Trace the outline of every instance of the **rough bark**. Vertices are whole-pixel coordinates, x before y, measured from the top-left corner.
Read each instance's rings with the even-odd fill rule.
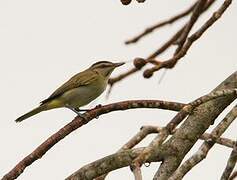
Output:
[[[187,119],[175,133],[167,142],[162,145],[160,149],[156,151],[157,155],[162,155],[164,158],[163,162],[155,176],[154,179],[164,180],[168,179],[173,172],[177,169],[184,157],[196,142],[201,135],[213,124],[215,120],[219,115],[229,104],[233,102],[236,97],[234,96],[229,96],[225,97],[222,97],[205,103],[196,108],[193,114],[188,117]],[[233,89],[237,88],[237,72],[235,72],[224,81],[216,88],[212,91],[227,89]]]

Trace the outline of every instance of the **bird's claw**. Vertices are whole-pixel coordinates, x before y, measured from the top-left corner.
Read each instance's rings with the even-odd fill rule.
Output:
[[[101,108],[102,106],[103,105],[99,104],[97,106],[96,104],[95,110],[97,108]]]

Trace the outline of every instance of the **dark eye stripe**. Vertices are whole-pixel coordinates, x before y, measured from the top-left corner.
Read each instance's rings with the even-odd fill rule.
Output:
[[[113,63],[106,61],[102,61],[94,63],[91,67],[102,67],[100,68],[108,67],[112,66]]]

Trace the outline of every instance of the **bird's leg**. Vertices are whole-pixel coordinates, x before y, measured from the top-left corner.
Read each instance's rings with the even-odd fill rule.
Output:
[[[81,109],[77,107],[75,108],[74,109],[79,112],[82,111],[89,111],[91,109]]]
[[[84,118],[83,114],[78,111],[80,109],[78,108],[73,108],[68,105],[66,105],[66,107],[74,112],[80,117],[84,119]]]

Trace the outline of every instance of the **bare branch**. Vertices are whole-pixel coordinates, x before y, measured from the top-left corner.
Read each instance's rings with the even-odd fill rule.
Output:
[[[179,129],[164,143],[153,153],[161,156],[161,151],[164,152],[163,157],[163,162],[154,176],[154,180],[160,180],[167,179],[176,171],[183,159],[187,153],[193,146],[202,134],[213,124],[215,120],[222,111],[232,102],[233,102],[236,96],[224,96],[226,97],[221,97],[207,102],[202,104],[195,109],[181,125]],[[223,89],[232,89],[237,87],[237,71],[221,83],[218,87],[213,90],[213,92],[222,90]]]
[[[159,28],[169,24],[171,24],[182,18],[183,18],[190,14],[193,10],[196,4],[196,1],[194,4],[189,7],[189,8],[182,12],[168,19],[158,23],[150,27],[149,27],[146,29],[140,34],[126,41],[125,44],[130,44],[135,43],[141,39],[143,37],[151,33],[155,30],[159,29]]]
[[[210,139],[204,142],[196,153],[181,165],[174,173],[169,179],[170,180],[178,180],[183,178],[185,174],[189,171],[196,165],[204,159],[207,155],[210,149],[214,146],[215,143],[216,142]],[[211,135],[215,138],[219,138],[225,131],[230,125],[233,122],[237,115],[237,106],[235,106],[226,116],[214,129],[211,133]]]
[[[140,131],[125,144],[122,147],[118,152],[124,151],[125,150],[130,149],[132,148],[140,142],[148,135],[152,133],[157,133],[159,132],[159,128],[158,127],[150,126],[145,126],[141,127]],[[96,178],[95,180],[104,180],[107,175],[107,174],[101,176]]]
[[[237,159],[237,142],[236,142],[234,147],[231,153],[229,158],[225,169],[221,177],[221,180],[228,180],[235,166]],[[236,115],[237,117],[237,112]]]
[[[130,149],[132,148],[140,142],[148,135],[154,133],[160,133],[162,129],[161,127],[153,126],[143,126],[137,134],[133,137],[124,145],[122,147],[118,152],[120,152],[124,150]],[[219,144],[227,147],[232,148],[235,146],[235,141],[234,141],[230,139],[221,137],[219,138],[214,138],[211,134],[205,133],[199,138],[202,140],[208,140],[212,139],[214,141]],[[96,178],[95,180],[104,180],[107,175],[107,174],[101,176]],[[172,131],[171,134],[173,134],[178,130],[176,129]]]
[[[135,178],[135,180],[142,180],[142,176],[141,169],[139,168],[135,168],[137,169],[132,170]]]
[[[68,180],[90,180],[102,175],[110,172],[116,169],[118,169],[124,167],[129,166],[134,158],[135,158],[141,153],[144,148],[139,148],[135,149],[131,149],[118,152],[109,156],[107,156],[94,162],[84,166],[74,173],[65,179]],[[151,157],[151,159],[148,159],[148,162],[154,162],[159,161],[159,159],[154,157]]]
[[[137,148],[139,149],[126,150],[120,151],[112,155],[103,158],[86,165],[68,177],[68,180],[76,180],[76,178],[80,179],[90,179],[94,178],[97,180],[103,180],[99,178],[106,178],[103,176],[99,176],[102,174],[108,173],[114,170],[124,167],[128,166],[133,162],[131,161],[140,154],[145,149],[143,148]],[[222,140],[220,140],[221,144],[226,146],[232,148],[234,147],[235,141],[229,140],[228,138],[228,141]],[[160,127],[152,126],[144,126],[144,128],[152,130],[149,132],[153,133],[155,131],[159,132],[161,129]],[[203,137],[201,137],[201,139],[206,140],[210,140],[211,135],[206,133],[205,133]],[[155,158],[157,157],[151,157],[155,159],[148,159],[147,162],[156,162],[160,160]],[[227,138],[218,138],[216,139],[212,139],[212,140],[217,142],[221,139],[225,139]],[[118,161],[119,159],[119,163],[115,163]],[[127,144],[126,147],[128,147]]]
[[[194,24],[195,24],[199,17],[202,13],[204,9],[205,5],[207,1],[208,0],[198,0],[198,1],[194,9],[193,10],[192,16],[191,16],[189,21],[186,25],[184,30],[179,38],[176,43],[177,45],[178,43],[178,48],[176,50],[175,54],[176,54],[182,49],[183,45],[185,42],[188,36],[188,35],[192,28]]]
[[[186,42],[177,54],[176,54],[170,59],[163,62],[159,65],[146,70],[146,71],[143,72],[146,73],[147,76],[145,77],[150,77],[154,74],[153,73],[163,68],[167,68],[170,69],[174,67],[178,61],[179,60],[186,55],[187,52],[193,43],[202,36],[203,33],[219,19],[232,2],[232,0],[225,0],[221,7],[215,12],[213,14],[205,23],[204,25],[188,38]]]
[[[153,59],[154,58],[168,49],[178,38],[181,34],[185,26],[183,27],[177,32],[164,44],[157,50],[155,52],[148,56],[147,60],[145,62],[141,67],[137,68],[132,68],[129,70],[123,73],[122,73],[116,77],[112,78],[109,79],[110,89],[111,89],[114,84],[133,74],[137,72],[151,60],[149,59]]]
[[[214,135],[207,133],[205,133],[200,136],[200,140],[204,140],[206,141],[211,139],[212,140],[216,142],[217,144],[225,146],[230,148],[234,148],[236,144],[236,141],[223,137],[216,138],[212,136]],[[144,132],[147,132],[147,134],[155,133],[159,133],[162,129],[161,127],[155,126],[143,126],[139,132],[129,141],[133,142],[131,141],[134,137],[135,140],[136,136],[139,141],[139,142],[135,143],[137,144],[141,141],[140,140],[140,136],[142,140],[143,139],[147,136],[143,136],[139,135],[144,128]],[[179,129],[175,129],[171,132],[171,136],[172,135]],[[129,147],[125,149],[128,149],[134,147],[133,145],[132,147],[130,146],[124,145],[124,147]],[[132,142],[131,144],[133,144]]]
[[[114,158],[119,159],[120,163],[124,165],[120,166],[117,166],[112,169],[111,168],[111,164],[108,162],[111,162],[109,157],[113,155],[108,156],[100,160],[98,160],[87,165],[81,168],[70,176],[71,178],[74,177],[74,178],[79,177],[83,179],[84,178],[88,178],[90,177],[85,177],[88,172],[95,172],[93,173],[92,173],[96,180],[104,180],[107,174],[102,176],[98,177],[102,172],[95,170],[99,167],[103,167],[103,172],[104,172],[107,173],[120,168],[123,167],[128,166],[132,163],[132,159],[129,164],[127,161],[126,155],[124,159],[121,156],[119,152],[122,152],[127,150],[133,147],[138,143],[140,142],[140,140],[146,137],[146,135],[153,133],[159,133],[162,129],[161,127],[153,126],[143,126],[139,132],[115,154],[114,154]],[[210,139],[221,145],[223,145],[230,148],[234,148],[235,144],[235,141],[225,138],[214,138],[211,134],[205,133],[199,138],[202,140],[209,140],[210,142]],[[136,157],[143,152],[145,148],[139,148],[139,149],[139,154],[136,154]],[[154,158],[153,160],[150,159],[146,161],[149,162],[158,161],[159,158],[155,160],[155,158],[156,157],[151,157]],[[173,134],[178,130],[176,129],[171,133]],[[134,151],[138,151],[138,149],[134,149]],[[129,153],[133,151],[132,149]]]
[[[39,159],[51,148],[57,143],[69,134],[80,127],[86,124],[93,119],[103,114],[105,114],[114,111],[131,109],[138,108],[158,108],[179,111],[185,104],[155,100],[135,100],[133,101],[125,101],[111,104],[99,107],[97,107],[83,114],[84,118],[78,117],[74,118],[70,123],[66,125],[57,132],[50,137],[44,142],[40,145],[31,153],[27,156],[21,161],[9,172],[4,176],[2,180],[6,180],[13,179],[17,178],[22,172],[23,174],[24,169],[38,159]]]
[[[180,123],[187,115],[192,113],[195,108],[202,104],[211,100],[225,96],[232,95],[237,95],[237,90],[232,90],[224,89],[226,90],[216,91],[215,91],[207,95],[201,97],[190,103],[182,108],[182,110],[165,126],[167,127],[162,128],[160,132],[156,137],[150,144],[149,146],[145,148],[144,152],[137,157],[134,161],[132,167],[133,165],[133,169],[137,169],[148,159],[151,154],[155,154],[154,153],[159,146],[165,141],[168,136]]]
[[[146,64],[152,61],[149,60],[152,59],[153,59],[165,51],[173,44],[175,44],[176,40],[178,40],[178,39],[182,33],[186,25],[180,29],[166,42],[158,49],[153,53],[147,57],[146,62],[142,67]],[[121,74],[116,77],[110,79],[109,83],[111,86],[112,87],[116,82],[120,81],[129,76],[137,72],[141,69],[141,66],[138,70],[138,68],[132,68],[126,72],[125,72]],[[161,66],[161,68],[168,68],[172,65],[171,61],[167,66],[167,62],[159,62],[159,60],[157,66]],[[215,1],[216,0],[208,0],[202,12],[205,12]],[[143,74],[144,77],[147,78],[151,77],[152,73],[151,75],[150,71],[145,71]],[[194,5],[196,5],[195,3]],[[111,88],[110,89],[111,91]]]
[[[205,133],[202,135],[201,135],[200,139],[205,140],[206,140],[206,141],[211,139],[212,140],[216,142],[217,144],[225,146],[230,148],[234,148],[235,144],[236,141],[226,138],[221,137],[219,138],[214,138],[211,134]]]
[[[233,180],[236,179],[237,175],[237,171],[234,171],[230,177],[229,180]]]

